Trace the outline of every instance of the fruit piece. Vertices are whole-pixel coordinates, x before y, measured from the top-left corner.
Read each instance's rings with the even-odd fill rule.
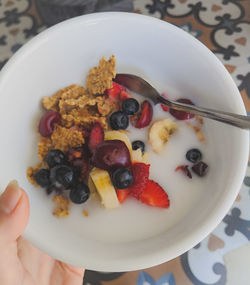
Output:
[[[124,90],[121,90],[119,97],[120,101],[122,101],[122,102],[127,99],[132,98],[132,95],[128,92]]]
[[[91,177],[91,175],[89,175],[88,178],[88,186],[92,195],[94,195],[97,191],[97,190],[93,181]]]
[[[141,195],[141,194],[147,183],[149,175],[149,169],[150,165],[147,165],[143,163],[134,163],[131,168],[132,168],[132,172],[134,179],[134,180],[133,184],[129,188],[131,192],[131,195],[137,199],[140,199]]]
[[[120,111],[119,111],[112,113],[112,115],[110,117],[110,125],[113,130],[125,129],[127,128],[129,124],[129,120],[127,115],[124,113]]]
[[[131,186],[133,182],[133,177],[132,173],[128,168],[124,167],[121,167],[114,170],[111,175],[111,180],[115,188],[121,189],[125,189]]]
[[[132,149],[134,150],[141,149],[142,153],[145,151],[145,146],[144,142],[143,142],[139,140],[135,140],[137,141],[133,141],[132,144]]]
[[[102,201],[102,203],[106,209],[111,209],[119,207],[119,202],[116,193],[115,189],[112,183],[108,172],[104,170],[96,168],[95,168],[90,172],[90,176],[100,197]]]
[[[143,128],[149,125],[152,119],[153,114],[153,110],[152,106],[149,101],[145,100],[141,105],[141,111],[139,115],[138,114],[138,119],[135,124],[134,126],[137,128]]]
[[[133,150],[131,153],[131,157],[132,163],[140,162],[141,163],[147,164],[149,163],[148,154],[147,152],[142,153],[141,149],[136,149],[138,150]]]
[[[93,152],[96,146],[97,145],[104,140],[104,132],[102,127],[99,123],[95,123],[93,127],[90,132],[89,138],[89,142],[88,144],[90,151],[92,151]]]
[[[202,177],[206,175],[208,169],[208,165],[205,163],[201,161],[199,162],[192,167],[193,172],[197,174],[198,176]]]
[[[49,151],[46,156],[45,159],[49,167],[51,168],[57,165],[66,164],[67,162],[67,158],[65,154],[60,150],[59,149],[55,149],[50,151]]]
[[[113,130],[111,131],[106,131],[104,134],[104,140],[118,140],[123,141],[126,145],[129,151],[131,152],[132,150],[131,142],[130,141],[126,134],[123,133],[119,131]]]
[[[90,191],[88,186],[86,184],[82,183],[77,183],[79,184],[74,185],[71,190],[69,196],[72,202],[78,204],[79,204],[83,203],[87,201],[90,195]]]
[[[193,163],[195,163],[201,160],[202,158],[202,156],[201,152],[197,149],[190,149],[186,154],[186,156],[187,160]]]
[[[58,165],[54,167],[53,167],[50,172],[50,179],[52,184],[55,185],[56,188],[62,188],[66,190],[70,188],[72,185],[74,181],[74,174],[73,170],[70,166],[64,165]]]
[[[158,120],[153,123],[149,131],[149,144],[151,144],[153,151],[157,153],[160,153],[169,139],[172,134],[178,129],[177,125],[172,119],[168,118],[166,119]]]
[[[150,180],[148,180],[148,181],[145,188],[142,192],[140,200],[141,202],[154,207],[168,208],[170,204],[170,202],[167,194],[159,184],[154,181]]]
[[[180,120],[187,120],[192,118],[196,115],[192,114],[182,111],[175,110],[170,108],[169,112],[171,112],[169,113],[177,119]],[[194,105],[194,104],[191,100],[183,98],[176,100],[176,102],[184,103],[185,104]]]
[[[169,107],[167,105],[163,104],[161,104],[161,107],[163,111],[168,112],[169,111]],[[162,93],[164,94],[161,94],[162,97],[168,98],[166,94]]]
[[[122,110],[125,114],[129,115],[133,115],[138,112],[139,108],[139,104],[138,101],[133,98],[131,98],[124,100],[122,103]]]
[[[74,172],[78,175],[75,176],[80,176],[82,180],[86,180],[85,179],[89,170],[90,165],[89,160],[89,156],[84,148],[80,147],[78,148],[71,148],[69,151],[68,155],[68,159],[70,163],[73,167],[74,168]]]
[[[124,90],[126,90],[126,88],[115,82],[113,82],[113,86],[105,91],[105,92],[108,96],[109,98],[114,100],[118,99],[119,96],[121,91]]]
[[[92,158],[93,165],[101,169],[108,170],[112,169],[110,168],[115,168],[123,166],[126,167],[130,166],[131,162],[130,154],[128,149],[126,145],[123,141],[119,140],[106,140],[108,141],[104,141],[97,145]]]
[[[116,189],[116,191],[117,197],[120,203],[122,203],[126,200],[130,193],[130,190],[128,189]]]
[[[55,125],[61,122],[61,116],[59,113],[52,111],[48,111],[50,112],[45,113],[40,120],[38,130],[39,128],[39,132],[42,136],[46,137],[50,136],[53,132],[55,128]]]
[[[42,187],[45,188],[49,187],[51,183],[50,180],[50,171],[47,169],[41,169],[39,170],[34,174],[34,178],[37,183]]]
[[[191,179],[192,179],[192,175],[189,169],[188,165],[181,165],[179,166],[174,170],[177,171],[181,170],[185,175]]]

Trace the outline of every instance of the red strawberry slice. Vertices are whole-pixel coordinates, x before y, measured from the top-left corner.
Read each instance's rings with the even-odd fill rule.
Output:
[[[134,181],[132,185],[129,188],[131,192],[131,195],[137,199],[140,199],[141,194],[147,183],[149,175],[149,171],[150,165],[147,165],[143,163],[134,163],[131,168],[132,170]]]
[[[88,142],[89,149],[93,152],[96,146],[103,141],[104,141],[104,132],[102,127],[99,122],[95,123],[93,127],[90,132],[89,139],[89,144]]]
[[[132,98],[132,95],[128,92],[125,90],[121,90],[120,94],[119,98],[120,96],[120,99],[122,102],[127,99]]]
[[[124,87],[119,84],[115,82],[113,82],[113,86],[105,91],[105,92],[108,96],[110,99],[117,100],[119,96],[121,91],[124,90],[126,90],[125,87]]]
[[[169,111],[169,107],[167,105],[161,104],[161,109],[162,107],[163,111],[168,112]],[[164,92],[161,96],[167,99],[168,99],[168,97]]]
[[[141,112],[136,123],[135,122],[135,127],[138,128],[143,128],[149,125],[152,119],[153,114],[153,110],[152,106],[149,101],[148,102],[147,100],[143,102],[141,106]]]
[[[116,191],[117,197],[120,203],[123,203],[128,197],[130,193],[130,189],[126,188],[128,189],[116,189]]]
[[[169,113],[177,119],[180,120],[187,120],[192,118],[196,115],[188,113],[183,111],[175,110],[170,108],[169,112],[171,112]],[[194,103],[190,100],[185,98],[181,98],[181,99],[176,100],[176,102],[184,103],[185,104],[194,105]]]
[[[145,188],[141,194],[141,196],[140,201],[150,206],[156,207],[167,208],[170,206],[170,202],[167,194],[164,190],[159,184],[152,180],[148,180],[148,181]]]

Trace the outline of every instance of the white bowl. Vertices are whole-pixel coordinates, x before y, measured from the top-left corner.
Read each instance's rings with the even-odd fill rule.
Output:
[[[0,78],[0,129],[1,135],[0,146],[0,184],[2,190],[10,179],[16,178],[29,195],[31,207],[31,216],[24,236],[36,246],[50,255],[68,263],[93,270],[112,271],[127,271],[149,267],[169,260],[185,252],[194,246],[213,230],[230,208],[241,186],[247,162],[249,145],[248,132],[210,120],[205,120],[206,145],[206,158],[211,168],[206,178],[197,182],[198,189],[192,190],[192,183],[183,176],[178,183],[173,174],[166,171],[166,177],[169,181],[168,191],[171,201],[170,210],[160,210],[144,206],[135,201],[128,202],[118,210],[109,212],[102,209],[97,205],[91,208],[86,206],[91,215],[85,219],[81,213],[83,206],[74,206],[70,217],[66,219],[58,219],[51,215],[52,203],[43,191],[32,187],[27,180],[25,173],[28,166],[35,164],[38,138],[36,132],[37,122],[41,115],[40,100],[43,96],[52,94],[57,90],[73,83],[85,84],[86,74],[91,67],[97,64],[101,57],[115,54],[118,62],[117,71],[137,74],[147,79],[162,91],[166,91],[174,97],[190,97],[199,105],[233,112],[241,114],[246,114],[240,94],[231,77],[219,60],[201,43],[177,27],[151,17],[125,13],[98,13],[72,19],[59,24],[41,33],[17,52],[2,70]]]

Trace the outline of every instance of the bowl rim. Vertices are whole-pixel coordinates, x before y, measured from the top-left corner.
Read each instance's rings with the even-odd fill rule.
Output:
[[[198,228],[190,235],[183,238],[181,243],[172,245],[172,246],[160,249],[148,255],[133,257],[133,261],[129,258],[121,258],[118,263],[118,260],[105,264],[101,264],[93,260],[84,261],[87,269],[102,271],[115,271],[117,272],[135,270],[151,267],[170,260],[182,254],[190,249],[205,238],[218,225],[229,210],[233,203],[240,189],[244,178],[248,160],[249,146],[249,136],[247,132],[239,138],[239,154],[241,158],[241,162],[242,167],[238,168],[238,171],[234,178],[234,182],[228,190],[223,203],[217,205],[200,228]],[[17,51],[4,66],[0,73],[0,89],[2,88],[6,80],[17,62],[39,45],[41,41],[47,40],[49,35],[70,25],[80,22],[93,23],[97,23],[101,21],[120,19],[122,17],[128,21],[131,19],[137,19],[142,22],[147,21],[157,25],[161,25],[173,30],[194,42],[202,49],[213,55],[214,59],[214,65],[218,68],[223,68],[229,84],[233,84],[238,89],[232,78],[220,60],[203,44],[198,40],[179,28],[165,21],[150,16],[124,12],[99,12],[72,18],[57,24],[43,31],[32,39]],[[70,256],[65,257],[64,255],[56,250],[47,252],[47,247],[33,239],[30,235],[24,233],[24,237],[41,250],[51,255],[56,258],[74,265],[79,266],[79,262],[77,262]],[[246,112],[242,98],[238,90],[237,102],[239,103],[236,107],[238,113],[246,114]]]

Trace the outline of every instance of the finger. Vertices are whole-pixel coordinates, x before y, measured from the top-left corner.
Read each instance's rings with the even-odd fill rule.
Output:
[[[72,266],[59,261],[56,261],[55,264],[54,269],[52,272],[52,279],[51,277],[52,282],[50,283],[55,284],[64,284],[77,285],[81,285],[83,281],[83,278],[85,270],[84,269]]]
[[[27,224],[29,215],[29,203],[27,195],[24,190],[19,187],[16,181],[12,181],[7,187],[4,192],[0,197],[0,245],[3,246],[17,239],[22,233]]]

